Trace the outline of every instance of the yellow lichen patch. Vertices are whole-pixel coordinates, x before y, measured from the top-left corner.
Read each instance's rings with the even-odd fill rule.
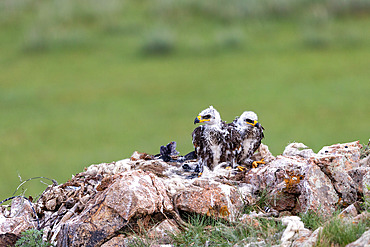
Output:
[[[220,209],[219,214],[220,212],[220,215],[225,217],[230,215],[230,213],[227,206],[222,206]]]
[[[226,217],[230,215],[230,212],[227,206],[224,206],[226,205],[220,207],[216,205],[214,206],[210,206],[206,214],[207,216],[211,217],[218,217],[218,216],[222,217]]]
[[[343,201],[342,197],[340,195],[339,198],[337,202],[337,205],[339,205],[343,207],[348,207],[349,205],[347,202]]]
[[[304,175],[297,174],[292,171],[287,171],[286,174],[286,178],[284,178],[284,182],[286,183],[286,189],[290,189],[294,187],[298,184],[299,184],[302,179],[304,179]]]
[[[206,215],[210,217],[211,216],[216,216],[217,212],[217,211],[214,207],[210,206],[206,214]]]

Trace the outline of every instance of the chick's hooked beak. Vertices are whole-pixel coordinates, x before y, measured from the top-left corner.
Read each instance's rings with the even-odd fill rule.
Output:
[[[259,122],[255,120],[252,122],[247,121],[247,123],[255,127],[260,127],[261,126]]]
[[[194,121],[194,124],[198,123],[202,123],[207,121],[211,121],[210,120],[208,117],[208,116],[203,117],[200,115],[196,117]]]
[[[196,117],[194,121],[194,124],[201,123],[202,121],[201,116],[200,115]]]

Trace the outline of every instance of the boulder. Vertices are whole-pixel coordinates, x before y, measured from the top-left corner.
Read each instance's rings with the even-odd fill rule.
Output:
[[[354,142],[339,144],[335,144],[328,146],[324,146],[318,153],[318,155],[327,156],[345,157],[348,159],[348,163],[344,162],[345,163],[341,164],[347,168],[344,170],[349,170],[359,166],[361,156],[361,152],[362,146],[359,142],[360,141],[354,141]]]
[[[370,179],[369,181],[370,175],[370,165],[366,167],[358,167],[348,171],[348,175],[351,177],[357,188],[358,194],[362,194],[367,190],[367,186],[369,186],[370,188]]]
[[[333,185],[340,198],[339,203],[340,205],[347,206],[353,203],[357,200],[357,192],[358,184],[354,181],[350,175],[351,173],[350,171],[359,167],[360,166],[361,150],[362,146],[358,141],[348,143],[340,144],[335,144],[330,146],[326,146],[321,149],[318,154],[313,160],[314,163],[319,166],[321,170],[325,173],[332,182]]]
[[[364,222],[369,221],[370,221],[370,212],[366,211],[365,211],[360,214],[356,216],[352,219],[352,222],[357,224],[358,223],[362,221]]]
[[[239,242],[232,246],[235,247],[263,247],[267,246],[266,242],[262,239],[253,237],[249,237]]]
[[[358,207],[360,206],[353,204],[352,204],[340,212],[339,217],[344,218],[353,218],[357,216],[358,214],[357,206]]]
[[[319,167],[331,181],[335,189],[337,194],[339,195],[340,199],[339,203],[343,205],[343,206],[347,206],[353,203],[357,200],[357,186],[350,175],[346,172],[350,170],[354,167],[356,167],[356,163],[351,162],[352,159],[342,155],[338,156],[330,156],[326,155],[322,156],[313,159],[313,163]]]
[[[170,235],[174,234],[178,234],[180,231],[179,227],[175,221],[170,219],[166,219],[147,231],[144,238],[140,238],[137,236],[131,236],[127,237],[125,234],[121,234],[110,239],[108,241],[101,245],[101,247],[111,247],[120,246],[125,247],[142,245],[149,246],[167,246],[171,241]]]
[[[256,169],[253,169],[246,173],[244,182],[252,185],[254,192],[267,190],[270,195],[269,200],[269,204],[275,209],[279,211],[290,211],[294,213],[320,210],[321,213],[328,215],[332,213],[337,205],[346,206],[354,203],[366,188],[365,184],[368,180],[367,176],[369,167],[359,167],[362,163],[361,156],[361,146],[357,140],[356,142],[330,145],[323,148],[316,154],[310,149],[302,143],[292,143],[287,146],[282,155],[278,156],[264,166]]]
[[[97,193],[96,197],[89,204],[78,216],[72,218],[61,225],[61,229],[58,235],[57,242],[58,246],[99,246],[112,236],[129,222],[132,217],[137,217],[158,212],[162,213],[173,210],[172,204],[166,193],[164,185],[160,178],[149,172],[137,171],[130,171],[125,173],[120,174],[106,190]]]
[[[102,176],[107,175],[112,175],[131,170],[131,165],[132,165],[130,161],[133,161],[130,159],[123,159],[125,160],[115,161],[117,162],[114,161],[110,163],[106,163],[96,164],[92,165],[85,169],[86,171],[83,173],[79,175],[83,176],[93,176],[93,177],[98,175]],[[134,155],[138,155],[137,151]]]
[[[285,149],[282,156],[300,156],[304,158],[308,158],[316,155],[313,151],[313,150],[308,148],[307,146],[302,143],[297,143],[296,142],[289,144]]]
[[[320,208],[323,213],[330,214],[333,210],[339,198],[329,178],[321,171],[319,167],[312,163],[310,159],[306,159],[300,156],[277,156],[275,160],[263,167],[250,170],[245,177],[245,182],[253,185],[256,191],[267,190],[269,195],[269,203],[271,207],[279,211],[293,211],[294,213],[303,212],[310,210],[318,211]]]
[[[301,236],[303,231],[307,236],[306,230],[303,223],[299,217],[297,216],[286,216],[281,219],[283,225],[287,226],[282,235],[281,240],[282,243],[281,246],[290,246],[293,241],[293,240],[297,239],[300,235],[301,233]]]
[[[291,247],[311,247],[315,246],[319,235],[323,228],[324,227],[318,227],[313,233],[302,236],[300,236],[292,243]]]
[[[260,161],[258,160],[265,159],[263,160],[267,163],[269,163],[274,160],[275,160],[275,158],[269,150],[268,146],[262,143],[261,143],[260,147],[259,147],[257,152],[252,156],[252,159],[255,160]]]
[[[299,211],[304,213],[310,210],[317,212],[319,212],[324,215],[330,215],[335,211],[335,207],[339,199],[339,197],[336,192],[329,178],[322,172],[318,166],[311,164],[304,173],[306,179],[302,182],[301,193],[298,198]]]
[[[370,200],[370,171],[368,171],[364,176],[362,182],[362,190],[364,198],[367,198],[367,200]]]
[[[177,210],[179,210],[190,213],[196,213],[216,217],[227,218],[225,219],[235,220],[243,207],[243,201],[238,189],[233,186],[203,179],[197,179],[184,190],[179,192],[179,193],[174,199],[174,204]]]
[[[166,219],[158,224],[154,227],[148,231],[147,236],[151,239],[156,240],[154,241],[158,244],[167,244],[171,243],[171,235],[175,235],[181,232],[178,225],[175,220],[171,219]]]
[[[369,153],[370,155],[370,151],[368,148],[367,152],[367,156],[366,156],[361,160],[360,161],[360,166],[363,167],[370,167],[370,157]]]
[[[355,241],[345,246],[348,247],[369,247],[370,245],[370,230],[367,230],[367,231],[363,233],[361,237]]]
[[[20,237],[15,234],[11,233],[2,233],[4,234],[0,234],[0,246],[14,246],[19,238]]]
[[[3,236],[3,238],[7,237],[12,238],[12,234],[19,236],[21,232],[30,229],[38,227],[38,222],[35,214],[33,210],[32,205],[28,200],[22,197],[17,197],[12,200],[11,206],[9,211],[5,206],[0,206],[0,232]]]
[[[124,235],[119,235],[112,238],[100,246],[103,247],[118,247],[116,246],[123,247],[129,247],[132,242],[132,238],[129,237],[129,238]]]

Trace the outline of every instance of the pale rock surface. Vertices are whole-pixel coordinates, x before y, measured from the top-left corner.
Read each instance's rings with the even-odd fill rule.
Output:
[[[119,235],[110,239],[106,242],[101,245],[101,247],[128,247],[132,246],[135,240],[137,240],[137,238],[135,237],[127,237],[124,235]]]
[[[266,189],[270,190],[270,194],[273,195],[270,199],[270,203],[277,211],[284,211],[305,212],[308,210],[317,210],[320,208],[325,212],[329,213],[334,210],[334,206],[338,201],[339,198],[331,182],[325,174],[321,171],[319,167],[309,162],[311,161],[299,156],[277,156],[276,159],[267,165],[257,169],[253,169],[246,174],[245,178],[245,182],[253,185],[257,191]]]
[[[360,165],[360,151],[362,147],[358,140],[350,143],[338,144],[324,147],[317,153],[319,154],[313,161],[328,177],[331,181],[336,191],[340,197],[339,203],[343,205],[348,205],[354,203],[357,199],[357,190],[358,186],[349,174],[349,171],[358,168]]]
[[[354,217],[352,221],[353,223],[357,223],[361,221],[370,221],[370,212],[365,211],[360,214]]]
[[[272,154],[269,150],[268,146],[262,143],[258,149],[258,153],[257,151],[252,157],[253,159],[258,161],[262,159],[264,159],[264,162],[269,163],[274,160],[275,160],[276,157],[272,155]]]
[[[314,165],[310,165],[305,173],[305,179],[302,183],[302,189],[300,194],[298,198],[301,212],[307,212],[308,210],[319,211],[325,215],[329,215],[334,212],[336,203],[338,202],[339,198],[330,180],[320,169],[320,168]]]
[[[299,236],[300,232],[305,232],[304,224],[298,216],[286,216],[281,219],[283,225],[287,226],[283,233],[282,237],[281,238],[281,245],[279,246],[290,246],[293,241]]]
[[[365,197],[370,198],[370,171],[368,171],[364,176],[362,182],[362,188],[364,196]]]
[[[73,217],[67,222],[62,225],[57,239],[58,246],[78,246],[82,245],[97,246],[104,243],[105,239],[111,237],[119,230],[128,223],[131,218],[135,216],[150,214],[157,212],[173,211],[172,203],[166,193],[165,187],[162,181],[152,173],[140,171],[123,172],[104,193],[98,193],[94,199],[79,216]]]
[[[318,155],[340,156],[344,156],[351,159],[356,162],[360,160],[360,151],[362,147],[358,140],[353,142],[340,144],[335,144],[328,146],[324,146],[318,153]]]
[[[4,206],[0,207],[0,234],[6,234],[6,233],[18,235],[23,231],[37,227],[36,217],[29,203],[26,199],[19,197],[12,199],[10,211],[8,211]]]
[[[233,221],[239,213],[243,206],[243,202],[239,191],[233,186],[228,185],[213,181],[206,180],[199,178],[201,179],[195,179],[192,184],[188,186],[187,190],[181,191],[179,193],[174,199],[174,204],[177,210],[188,212],[203,214],[216,217],[228,218]]]
[[[355,167],[356,163],[353,162],[345,156],[339,156],[341,157],[333,156],[329,157],[325,156],[326,157],[315,158],[313,161],[330,180],[334,187],[337,193],[340,197],[344,204],[344,205],[348,205],[354,203],[357,199],[357,186],[351,177],[347,174],[348,169],[353,169],[351,167]]]
[[[316,155],[313,151],[313,150],[308,148],[307,146],[302,143],[298,143],[294,142],[294,143],[289,144],[285,149],[282,155],[285,156],[300,156],[304,158],[308,158]]]
[[[151,229],[149,230],[147,234],[149,238],[153,239],[158,244],[169,244],[171,241],[171,234],[175,235],[181,232],[175,220],[170,219],[166,219]]]
[[[248,238],[243,240],[232,246],[235,247],[264,247],[266,246],[266,242],[262,239],[258,238],[254,238],[250,237]]]
[[[311,247],[315,246],[316,243],[318,238],[319,233],[322,231],[323,227],[320,227],[310,234],[307,234],[312,231],[310,231],[306,229],[306,235],[300,236],[292,243],[291,247]]]
[[[359,193],[366,193],[364,192],[368,191],[368,186],[370,189],[370,165],[366,166],[361,166],[348,171],[348,175],[350,176],[357,187],[356,189],[357,189]]]
[[[132,161],[129,159],[125,159],[123,160],[117,161],[115,162],[98,164],[92,165],[87,168],[85,172],[86,175],[95,176],[99,174],[100,175],[113,175],[118,173],[127,171],[131,170]]]
[[[357,216],[358,214],[357,208],[356,208],[355,204],[352,204],[346,208],[342,211],[340,212],[339,217],[344,218],[353,218]]]
[[[360,238],[353,242],[345,246],[348,247],[370,247],[370,230],[367,230],[367,231],[363,233],[363,234]]]
[[[103,247],[125,247],[141,245],[150,246],[152,247],[157,246],[173,246],[169,244],[171,241],[170,234],[178,234],[180,231],[179,227],[175,221],[170,219],[166,219],[156,225],[152,228],[146,233],[146,238],[140,239],[136,236],[132,236],[128,237],[123,234],[121,234],[112,238],[100,246]]]
[[[360,166],[365,167],[370,167],[370,155],[366,157],[360,161]]]

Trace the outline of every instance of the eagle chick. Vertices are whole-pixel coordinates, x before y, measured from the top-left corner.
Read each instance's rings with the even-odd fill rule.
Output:
[[[232,167],[235,163],[236,154],[240,146],[241,141],[239,132],[222,121],[219,112],[212,106],[202,111],[194,120],[194,124],[201,123],[205,124],[195,128],[192,134],[193,143],[198,162],[200,166],[200,173],[202,173],[204,165],[213,170],[215,166],[223,162],[227,162]]]
[[[264,137],[263,129],[264,129],[258,121],[257,114],[252,111],[245,111],[241,116],[236,118],[229,126],[238,131],[240,135],[241,139],[241,149],[239,153],[238,151],[237,158],[237,163],[242,165],[243,164],[250,165],[254,168],[258,166],[258,164],[264,164],[263,160],[261,161],[254,161],[250,158],[258,148],[260,146],[261,142]]]

